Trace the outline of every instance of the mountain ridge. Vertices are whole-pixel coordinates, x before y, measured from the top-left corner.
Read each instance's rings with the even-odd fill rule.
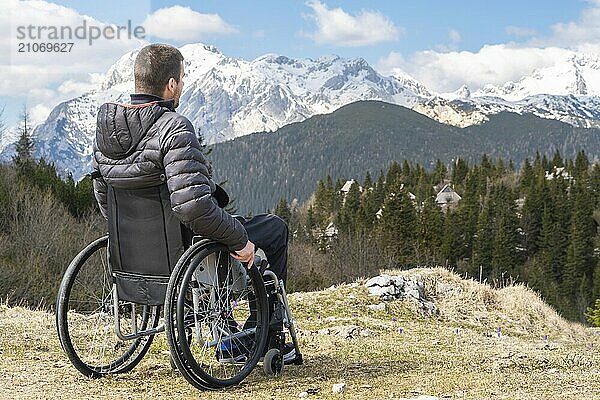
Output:
[[[263,212],[274,207],[280,197],[304,202],[314,190],[317,181],[330,174],[333,179],[362,179],[367,170],[376,175],[380,169],[386,170],[391,162],[406,160],[432,169],[438,159],[447,164],[460,156],[470,162],[479,161],[484,153],[494,158],[502,157],[508,162],[510,158],[518,166],[527,157],[532,159],[537,151],[550,157],[557,148],[564,157],[573,157],[583,148],[591,159],[600,159],[600,130],[596,128],[575,128],[560,121],[544,119],[531,114],[521,115],[509,112],[503,112],[493,115],[483,124],[460,128],[440,123],[406,107],[375,101],[363,101],[347,105],[330,114],[314,116],[302,122],[287,125],[274,132],[256,133],[213,145],[209,157],[213,163],[215,179],[228,182],[226,188],[231,191],[240,213]]]
[[[251,60],[226,56],[214,46],[202,43],[186,44],[180,48],[186,60],[186,83],[178,111],[189,118],[208,144],[217,143],[255,132],[274,131],[288,124],[302,121],[314,115],[330,113],[344,105],[363,100],[379,100],[408,107],[445,124],[462,127],[484,124],[492,115],[505,111],[521,114],[531,113],[543,118],[559,120],[578,127],[600,127],[600,63],[597,56],[574,53],[557,61],[555,65],[534,71],[531,76],[501,86],[490,86],[472,93],[465,85],[449,95],[433,92],[405,73],[396,71],[393,76],[384,76],[371,67],[363,58],[343,58],[336,55],[328,55],[316,58],[292,58],[270,52]],[[102,82],[96,89],[56,105],[44,123],[36,127],[34,134],[38,146],[35,155],[54,162],[61,174],[71,173],[77,181],[89,170],[95,129],[95,117],[97,106],[108,101],[128,102],[128,95],[133,89],[133,62],[139,49],[124,55],[111,66]],[[15,131],[0,137],[0,160],[9,161],[14,150]],[[549,94],[542,94],[544,87],[550,87]]]

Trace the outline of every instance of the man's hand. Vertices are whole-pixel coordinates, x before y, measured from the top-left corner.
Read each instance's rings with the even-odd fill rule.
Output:
[[[252,265],[254,261],[254,256],[255,246],[249,239],[247,243],[243,249],[230,253],[232,257],[239,261],[248,263],[247,268],[249,269]]]

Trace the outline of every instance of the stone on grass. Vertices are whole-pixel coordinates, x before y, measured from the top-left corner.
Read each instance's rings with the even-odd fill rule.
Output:
[[[368,305],[368,308],[375,311],[387,311],[387,304],[383,302],[380,302],[382,303]]]
[[[346,388],[346,384],[344,383],[337,383],[332,386],[332,392],[335,394],[337,394],[345,392]]]
[[[424,289],[424,285],[422,281],[419,277],[411,277],[407,278],[399,276],[381,275],[370,279],[365,284],[370,296],[377,296],[385,301],[402,300],[406,299],[415,302],[422,313],[426,315],[435,315],[438,311],[434,303],[425,298]]]

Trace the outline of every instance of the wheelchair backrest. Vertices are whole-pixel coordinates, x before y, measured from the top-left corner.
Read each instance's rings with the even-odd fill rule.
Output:
[[[181,224],[177,217],[172,213],[168,188],[164,185],[133,189],[116,188],[108,184],[108,219],[110,264],[116,281],[119,298],[137,303],[158,305],[163,303],[168,279],[178,260],[191,240],[191,232]]]

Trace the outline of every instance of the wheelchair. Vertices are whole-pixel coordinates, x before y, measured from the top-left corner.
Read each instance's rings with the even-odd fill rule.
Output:
[[[56,306],[56,325],[61,346],[75,368],[86,376],[94,378],[131,371],[143,358],[148,351],[156,334],[165,331],[172,363],[188,382],[198,389],[213,390],[237,385],[249,375],[262,360],[264,373],[270,376],[280,375],[285,364],[302,364],[294,320],[291,313],[285,288],[268,266],[268,261],[257,255],[254,264],[249,268],[231,257],[226,245],[194,235],[190,243],[173,250],[173,236],[178,237],[179,221],[161,216],[162,226],[151,228],[154,222],[148,215],[157,216],[155,206],[168,213],[170,205],[164,187],[130,191],[108,187],[109,233],[89,244],[72,260],[64,275],[58,292]],[[152,246],[152,238],[134,253],[126,245],[134,246],[140,234],[150,238],[165,232],[162,242]],[[285,330],[289,331],[296,352],[294,360],[284,361]],[[135,206],[123,206],[123,199],[139,201]],[[167,244],[166,256],[158,244]],[[136,264],[136,257],[144,260]],[[130,221],[123,224],[117,220]],[[124,236],[132,237],[128,242]]]

